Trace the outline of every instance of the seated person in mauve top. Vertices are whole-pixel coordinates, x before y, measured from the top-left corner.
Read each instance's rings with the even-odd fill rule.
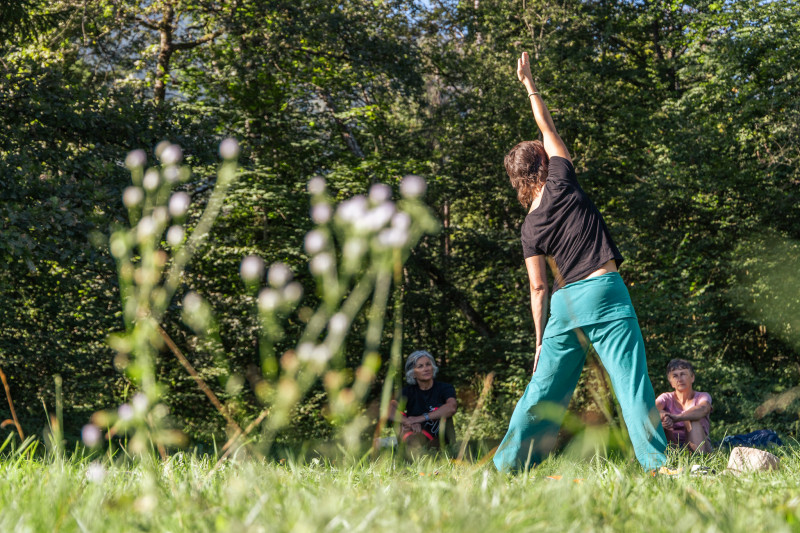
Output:
[[[712,410],[712,400],[710,394],[693,390],[695,374],[692,364],[687,361],[680,359],[672,359],[667,366],[667,377],[674,391],[661,394],[655,401],[660,414],[663,427],[668,441],[679,446],[688,446],[691,450],[706,453],[711,452],[711,446],[709,441],[710,421],[709,416]]]
[[[418,350],[409,355],[405,365],[405,376],[408,384],[401,391],[406,410],[402,414],[400,436],[405,443],[410,440],[436,447],[440,444],[440,430],[444,421],[445,427],[443,435],[446,444],[453,444],[455,435],[451,418],[457,410],[455,389],[452,385],[435,380],[438,369],[432,355],[428,351]],[[398,401],[392,400],[388,418],[393,419],[398,405]]]

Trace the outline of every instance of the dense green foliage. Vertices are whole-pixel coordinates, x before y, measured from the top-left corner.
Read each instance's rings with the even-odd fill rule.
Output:
[[[0,361],[26,432],[39,433],[55,403],[54,375],[63,377],[66,436],[75,437],[94,410],[115,407],[131,394],[129,379],[116,368],[107,336],[124,328],[117,278],[106,237],[126,216],[120,198],[131,177],[121,165],[128,151],[167,139],[181,145],[194,174],[182,188],[192,196],[195,223],[214,183],[218,141],[229,136],[240,139],[242,172],[207,243],[186,274],[178,296],[195,289],[214,306],[225,354],[224,367],[181,321],[177,297],[162,324],[243,425],[257,416],[258,345],[252,299],[238,273],[241,259],[249,253],[288,264],[314,300],[314,285],[302,243],[311,226],[306,182],[323,174],[336,200],[367,191],[377,181],[396,187],[403,174],[420,174],[428,180],[427,202],[442,222],[443,230],[419,244],[402,270],[404,352],[426,347],[441,360],[442,378],[458,386],[465,421],[489,372],[496,372],[495,386],[475,436],[497,439],[503,432],[510,408],[526,385],[532,356],[533,332],[518,234],[524,214],[505,178],[501,157],[517,142],[538,135],[523,92],[513,73],[514,60],[523,49],[532,52],[534,74],[574,159],[581,183],[603,213],[626,259],[621,271],[629,285],[647,344],[651,377],[658,391],[667,387],[662,370],[672,356],[693,360],[699,371],[696,387],[714,396],[714,436],[766,427],[797,436],[800,351],[797,240],[800,236],[800,91],[798,67],[800,8],[792,1],[683,2],[446,0],[324,3],[310,0],[253,0],[246,2],[101,0],[96,2],[26,0],[24,11],[0,0],[0,312]],[[224,423],[170,352],[162,352],[157,369],[176,423],[199,442],[223,435]],[[329,436],[321,385],[299,409],[291,440]],[[601,389],[597,373],[586,372],[573,406],[589,420],[598,409],[588,389]],[[356,334],[347,346],[346,365],[358,365],[364,349]],[[224,389],[220,373],[242,378],[241,393]],[[388,361],[393,325],[388,319],[380,353]],[[783,393],[776,410],[756,409],[769,398]],[[288,333],[302,330],[302,313],[290,319]],[[367,321],[362,317],[351,326],[360,335]],[[296,345],[290,333],[280,350]],[[0,419],[11,418],[0,401]]]

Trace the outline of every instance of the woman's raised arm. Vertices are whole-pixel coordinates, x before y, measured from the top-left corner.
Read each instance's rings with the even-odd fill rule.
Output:
[[[543,136],[543,144],[548,157],[559,156],[571,161],[569,153],[563,141],[559,135],[555,127],[549,111],[536,87],[531,74],[529,58],[527,52],[523,52],[517,63],[517,74],[519,81],[523,83],[527,91],[535,120]]]

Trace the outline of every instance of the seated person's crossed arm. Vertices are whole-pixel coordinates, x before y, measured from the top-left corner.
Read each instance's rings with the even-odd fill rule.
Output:
[[[451,418],[457,410],[455,390],[452,385],[435,380],[438,369],[432,355],[426,351],[420,350],[409,355],[405,365],[405,376],[408,384],[401,389],[406,411],[401,413],[401,436],[404,441],[412,436],[421,435],[432,445],[439,445],[439,434],[443,420],[447,419],[447,428],[444,435],[447,443],[452,444],[453,435]],[[389,419],[394,418],[398,405],[397,400],[392,400],[390,408]]]
[[[659,411],[663,427],[668,441],[679,446],[688,446],[692,451],[711,452],[711,446],[709,441],[710,421],[709,416],[712,410],[712,404],[711,396],[707,393],[694,390],[695,372],[690,362],[680,359],[672,359],[667,366],[667,377],[674,390],[660,395],[656,400],[656,405]]]

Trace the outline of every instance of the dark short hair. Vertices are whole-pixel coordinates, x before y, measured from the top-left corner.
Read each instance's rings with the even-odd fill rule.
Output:
[[[685,360],[676,358],[669,361],[666,370],[666,374],[668,378],[671,373],[676,370],[683,369],[688,369],[693,375],[695,372],[692,364]]]
[[[512,187],[516,190],[518,199],[524,207],[529,208],[540,189],[544,186],[548,173],[549,159],[542,143],[538,141],[523,141],[512,148],[504,158],[504,165],[511,182]]]

